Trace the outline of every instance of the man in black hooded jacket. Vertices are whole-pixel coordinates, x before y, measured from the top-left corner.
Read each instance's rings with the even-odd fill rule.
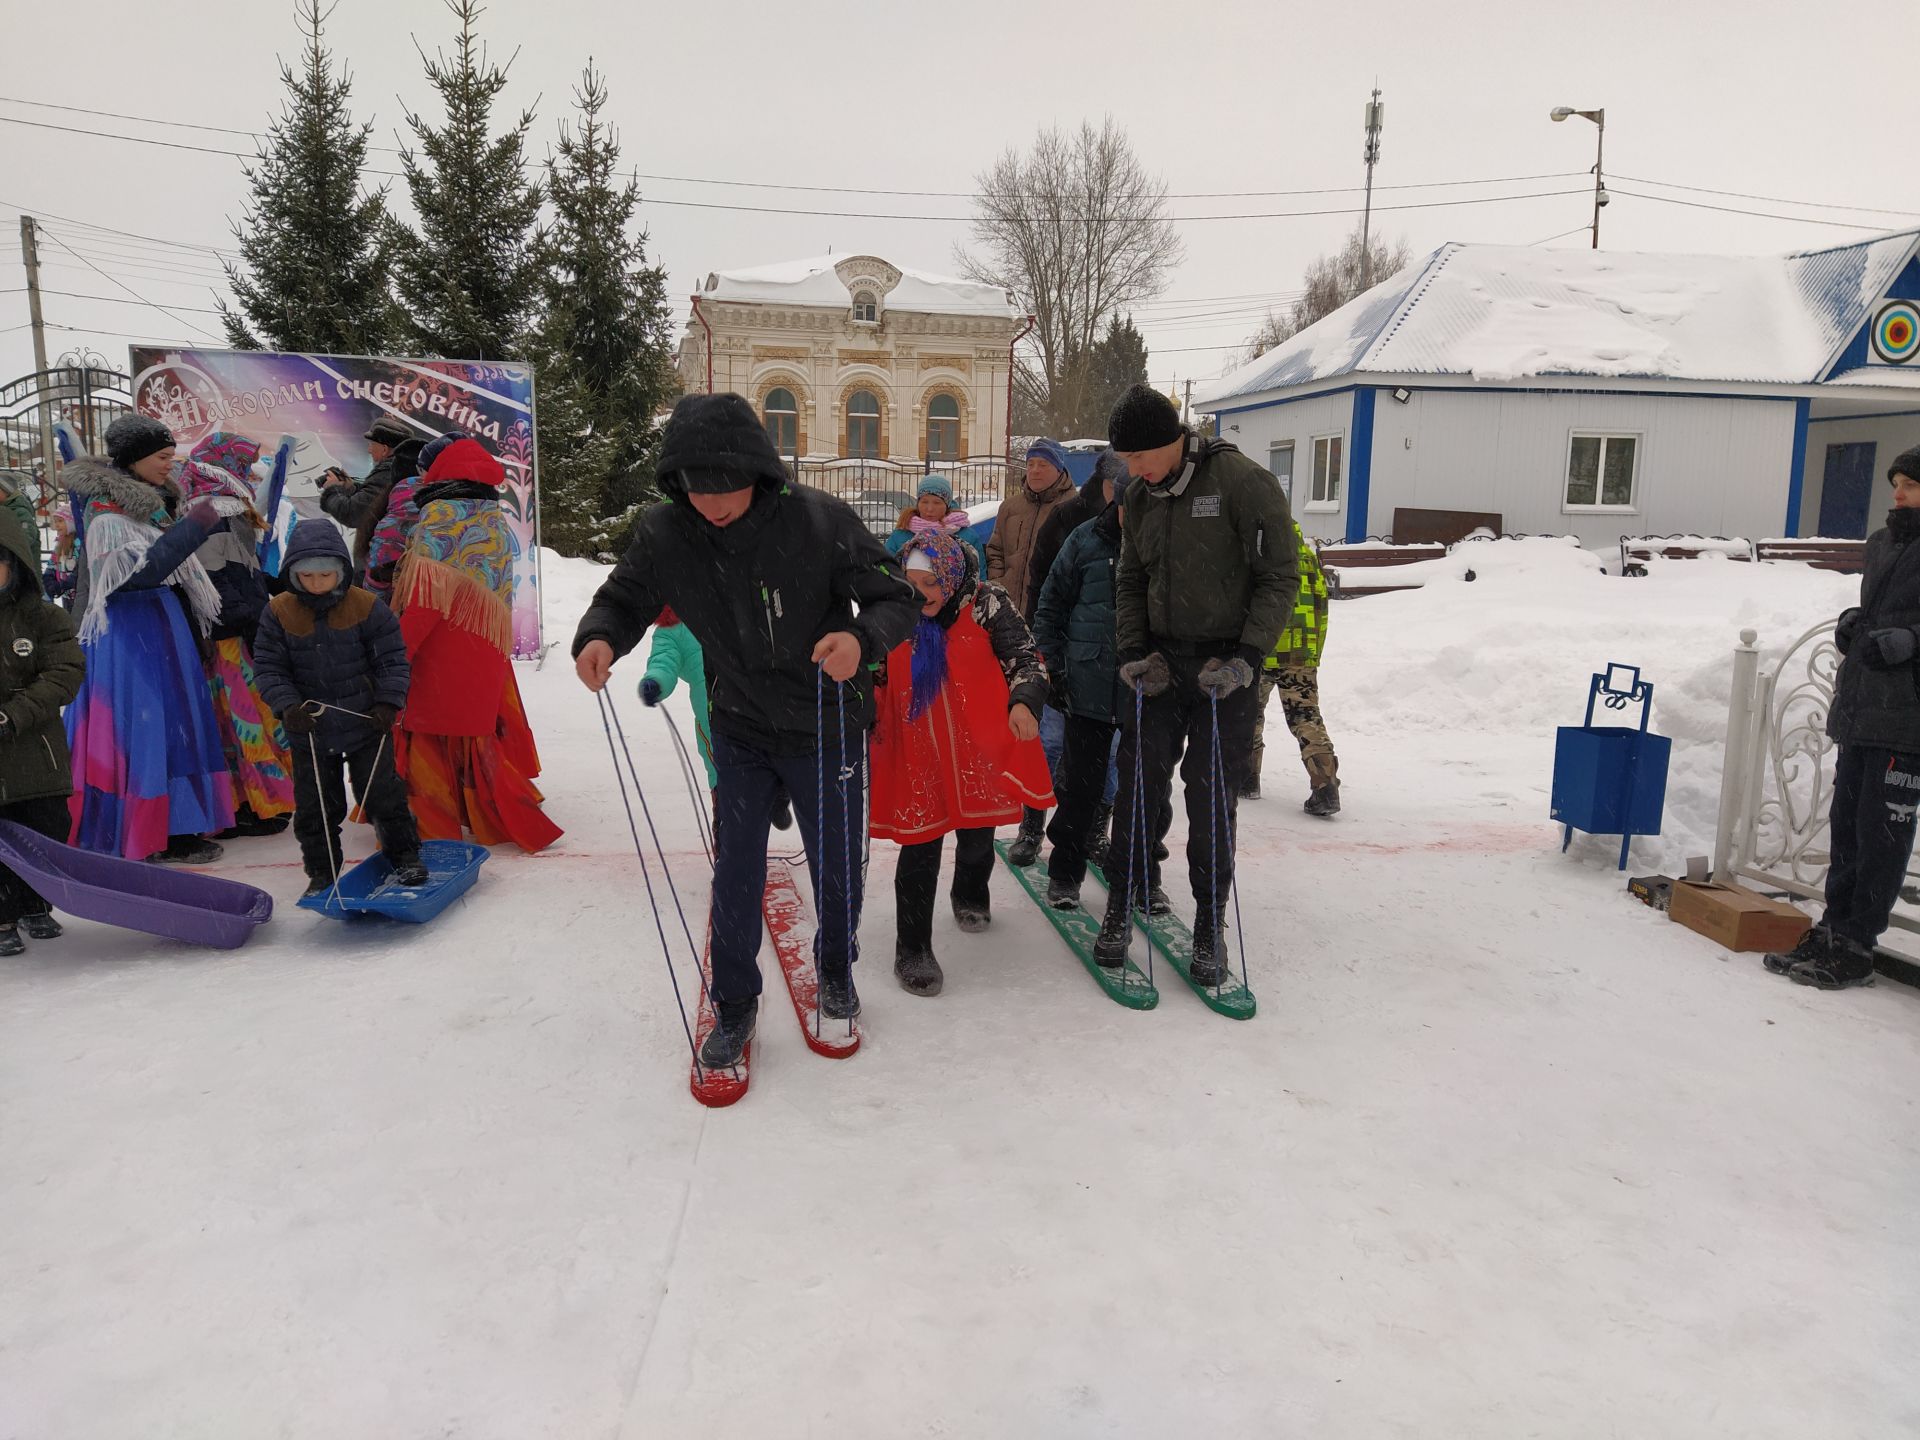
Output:
[[[1837,744],[1829,827],[1830,856],[1823,918],[1792,951],[1765,956],[1765,968],[1805,984],[1828,990],[1872,983],[1875,945],[1887,926],[1905,879],[1916,836],[1916,810],[1920,805],[1920,542],[1920,446],[1898,455],[1887,473],[1894,497],[1886,526],[1868,539],[1859,605],[1840,614],[1834,640],[1842,656],[1826,731]]]
[[[913,632],[919,613],[918,595],[854,511],[836,498],[792,484],[757,415],[739,394],[690,395],[679,400],[665,430],[657,483],[668,499],[642,513],[625,557],[597,593],[573,641],[577,674],[591,690],[603,688],[615,659],[631,650],[667,605],[701,643],[708,682],[717,815],[711,934],[712,992],[718,1021],[701,1054],[702,1063],[719,1069],[736,1063],[753,1031],[761,980],[758,966],[769,825],[777,793],[790,794],[821,897],[818,937],[822,1014],[849,1019],[860,1009],[851,974],[861,897],[864,836],[846,828],[863,825],[864,773],[872,690],[870,669]],[[824,782],[825,814],[815,813]]]

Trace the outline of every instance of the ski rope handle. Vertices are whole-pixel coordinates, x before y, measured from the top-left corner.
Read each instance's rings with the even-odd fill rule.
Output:
[[[853,804],[851,786],[853,771],[848,763],[845,682],[835,682],[839,723],[840,769],[839,780],[842,798],[843,843],[843,877],[846,914],[845,944],[849,981],[851,986],[851,966],[855,959],[857,920],[854,895],[851,833]],[[854,1026],[853,1016],[846,1020],[848,1037],[852,1037]]]
[[[1219,716],[1219,697],[1215,694],[1211,699],[1213,724],[1211,737],[1212,781],[1209,788],[1216,819],[1210,825],[1214,846],[1212,907],[1214,912],[1214,937],[1217,955],[1221,946],[1221,923],[1224,907],[1218,896],[1218,835],[1223,821],[1226,829],[1229,865],[1233,867],[1229,888],[1233,909],[1242,983],[1251,995],[1250,978],[1247,969],[1244,936],[1237,891],[1237,845],[1226,787]],[[1224,967],[1221,978],[1216,984],[1216,997],[1221,993],[1226,975]]]
[[[1151,915],[1151,866],[1152,860],[1144,783],[1144,689],[1135,685],[1135,744],[1133,815],[1129,827],[1130,833],[1135,837],[1126,877],[1129,931],[1133,923],[1135,889],[1134,885],[1136,865],[1140,880],[1140,893],[1146,900],[1139,908],[1144,915]],[[1154,984],[1154,948],[1149,940],[1146,950],[1148,985]]]
[[[304,700],[299,707],[317,719],[321,712],[329,710],[373,723],[373,715],[317,700]],[[369,792],[377,777],[378,767],[392,734],[390,729],[382,732],[380,744],[368,776],[367,787]],[[365,796],[356,796],[356,802],[345,818],[356,823],[365,822]],[[317,791],[319,779],[317,752],[311,731],[308,736],[313,756]],[[337,897],[339,878],[339,864],[334,865],[335,879],[333,893]],[[323,826],[325,825],[325,809],[323,799],[321,803]]]
[[[651,873],[628,792],[628,774],[632,775],[635,792],[640,793],[638,777],[623,732],[616,748],[615,731],[618,726],[617,713],[604,690],[596,692],[613,766],[656,925],[674,994],[696,1074],[701,1083],[705,1083],[705,1068],[701,1064],[692,1025],[689,1019],[652,881]],[[687,930],[684,911],[680,909],[676,891],[674,895],[675,908],[679,910],[683,930]],[[621,768],[621,753],[625,750],[626,771]],[[666,863],[663,851],[659,857],[664,871]],[[699,971],[698,953],[694,950],[695,966]],[[690,929],[686,935],[691,949]],[[670,874],[666,877],[671,888]]]
[[[824,839],[824,802],[826,762],[824,742],[824,690],[826,677],[823,664],[816,668],[816,794],[814,859],[809,868],[812,885],[816,926],[813,954],[815,987],[814,1030],[817,1039],[821,1033],[822,1017],[820,1000],[823,987],[822,963],[824,912],[824,897],[823,875],[825,862]]]
[[[320,808],[322,824],[322,838],[328,843],[328,855],[334,881],[329,892],[329,904],[338,906],[342,854],[327,816],[316,742],[313,732],[309,731],[307,737],[309,744],[310,758],[315,780],[316,801]]]

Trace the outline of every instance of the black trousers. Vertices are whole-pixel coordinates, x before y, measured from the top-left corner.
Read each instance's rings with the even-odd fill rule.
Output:
[[[930,841],[901,847],[895,878],[897,941],[901,947],[930,948],[933,918],[945,836]],[[971,828],[956,831],[956,859],[951,895],[958,902],[986,906],[994,861],[993,828]]]
[[[812,877],[821,883],[814,952],[823,971],[849,966],[858,959],[857,934],[864,882],[866,735],[849,736],[848,764],[843,775],[836,759],[830,759],[823,778],[817,752],[796,756],[771,754],[715,730],[711,747],[718,780],[715,790],[715,862],[710,917],[711,994],[716,1001],[736,1001],[758,996],[763,988],[758,959],[764,933],[763,910],[772,809],[779,794],[789,795]]]
[[[1156,815],[1158,796],[1171,796],[1171,781],[1176,768],[1184,784],[1188,824],[1187,857],[1191,891],[1198,906],[1225,905],[1233,876],[1231,837],[1237,820],[1237,789],[1249,770],[1253,727],[1260,721],[1255,687],[1241,687],[1216,704],[1224,787],[1215,775],[1214,744],[1215,704],[1195,683],[1206,656],[1168,656],[1173,681],[1167,692],[1141,701],[1138,722],[1131,704],[1123,711],[1114,820],[1107,870],[1111,896],[1126,894],[1129,876],[1136,891],[1145,872],[1135,855],[1140,842],[1136,803],[1145,817],[1148,846],[1163,832],[1171,810]]]
[[[310,736],[290,736],[290,751],[295,807],[293,829],[300,846],[305,869],[310,879],[332,879],[343,863],[340,828],[348,809],[342,768],[374,829],[382,852],[397,865],[418,859],[420,844],[416,825],[408,805],[407,788],[395,771],[392,742],[375,739],[344,755],[318,753],[310,746]]]
[[[0,807],[0,819],[12,821],[54,840],[65,843],[72,829],[72,818],[67,797],[49,797],[15,802]],[[50,914],[51,904],[11,869],[0,865],[0,926],[15,926],[24,916]]]
[[[1067,713],[1060,763],[1055,778],[1057,805],[1046,832],[1051,847],[1048,868],[1051,880],[1078,886],[1085,878],[1088,865],[1087,850],[1092,822],[1103,795],[1116,726],[1110,722]]]
[[[1833,933],[1870,949],[1886,929],[1906,873],[1916,836],[1916,804],[1920,804],[1920,757],[1883,749],[1842,745],[1837,752],[1830,817],[1831,859],[1826,882],[1824,922]]]

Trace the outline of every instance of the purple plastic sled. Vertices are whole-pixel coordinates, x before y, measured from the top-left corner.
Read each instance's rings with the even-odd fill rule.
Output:
[[[225,949],[239,948],[272,914],[273,898],[262,890],[236,882],[81,850],[52,840],[14,822],[0,820],[0,862],[13,869],[56,908],[77,917],[199,945]]]

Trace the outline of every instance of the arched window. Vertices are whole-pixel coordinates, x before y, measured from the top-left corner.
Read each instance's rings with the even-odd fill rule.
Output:
[[[855,321],[872,323],[877,321],[878,300],[874,293],[866,290],[861,290],[854,293],[853,300],[853,317]]]
[[[960,456],[960,414],[957,400],[951,395],[941,394],[933,397],[928,405],[927,418],[927,459],[932,460],[957,460]]]
[[[847,446],[846,453],[848,458],[878,459],[880,455],[880,408],[877,399],[869,390],[858,390],[849,396],[846,405]]]
[[[796,455],[798,446],[798,408],[793,394],[788,388],[778,387],[768,392],[763,403],[763,420],[770,438],[781,455],[790,458]]]

